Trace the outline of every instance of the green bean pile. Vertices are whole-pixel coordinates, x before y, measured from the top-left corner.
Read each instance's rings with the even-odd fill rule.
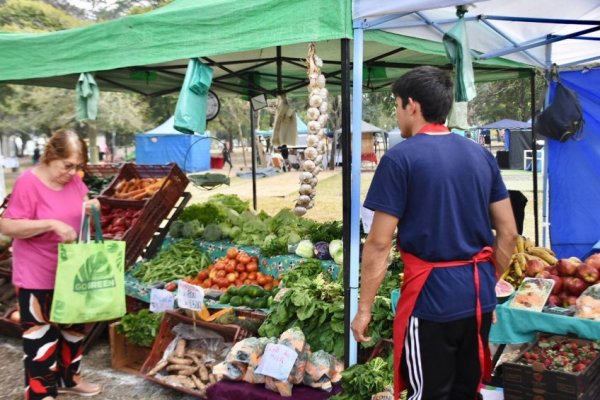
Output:
[[[198,271],[208,267],[211,263],[210,257],[195,246],[193,240],[181,240],[174,244],[169,248],[158,253],[156,257],[141,264],[139,269],[131,273],[135,278],[144,283],[165,282],[170,282],[177,279],[195,276]]]

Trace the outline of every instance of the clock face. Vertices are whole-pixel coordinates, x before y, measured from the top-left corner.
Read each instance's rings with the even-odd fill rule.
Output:
[[[220,108],[220,102],[217,96],[214,92],[209,90],[207,99],[206,116],[206,120],[209,121],[213,119],[218,115]]]

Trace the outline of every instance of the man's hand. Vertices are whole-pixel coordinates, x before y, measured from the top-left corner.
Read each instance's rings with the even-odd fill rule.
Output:
[[[359,311],[355,316],[351,324],[351,328],[355,339],[358,342],[369,342],[371,339],[371,337],[364,337],[368,330],[368,326],[371,320],[371,312],[363,312]]]
[[[59,220],[55,220],[52,222],[53,230],[60,238],[62,243],[67,243],[75,241],[77,238],[77,234],[73,228],[69,225]]]

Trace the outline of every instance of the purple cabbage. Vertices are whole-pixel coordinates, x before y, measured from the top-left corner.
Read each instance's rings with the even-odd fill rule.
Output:
[[[315,258],[322,260],[327,260],[331,259],[331,258],[329,250],[329,243],[324,241],[319,241],[321,242],[317,242],[314,246],[314,250]]]

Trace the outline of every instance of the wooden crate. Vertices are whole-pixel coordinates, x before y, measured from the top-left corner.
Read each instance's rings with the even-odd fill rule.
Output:
[[[130,342],[124,335],[117,332],[117,327],[121,322],[114,322],[109,325],[109,337],[111,352],[111,365],[113,369],[130,374],[140,374],[140,371],[146,359],[149,355],[152,348],[142,347]]]

